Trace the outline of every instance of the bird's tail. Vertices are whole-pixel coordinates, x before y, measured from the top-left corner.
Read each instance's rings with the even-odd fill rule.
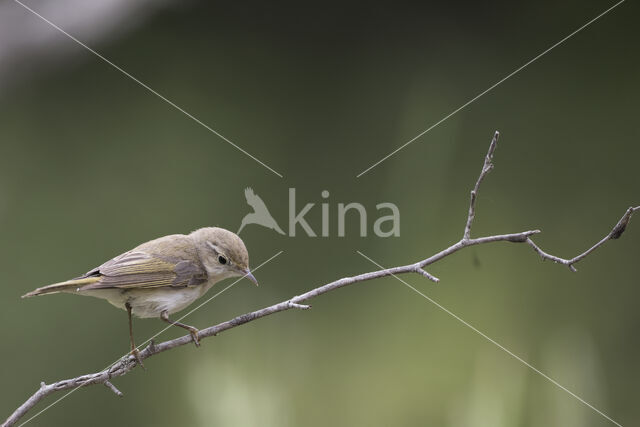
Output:
[[[64,282],[56,283],[42,287],[38,288],[22,296],[23,298],[46,294],[55,293],[65,290],[75,288],[79,288],[88,284],[94,283],[100,280],[100,277],[89,277],[83,278],[69,280]]]

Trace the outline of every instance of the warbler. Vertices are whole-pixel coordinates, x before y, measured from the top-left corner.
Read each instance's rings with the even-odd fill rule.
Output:
[[[244,276],[259,285],[249,268],[248,251],[240,237],[225,229],[214,227],[200,228],[187,235],[181,234],[168,235],[142,244],[114,258],[76,278],[42,287],[23,295],[25,297],[62,292],[90,296],[105,299],[111,304],[128,312],[131,352],[140,362],[133,335],[132,315],[142,318],[158,317],[168,323],[188,330],[196,346],[199,346],[198,328],[169,319],[169,315],[184,309],[207,292],[217,282],[227,278]]]

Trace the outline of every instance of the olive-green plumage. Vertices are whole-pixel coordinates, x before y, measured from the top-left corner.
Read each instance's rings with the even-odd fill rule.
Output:
[[[249,269],[248,253],[242,240],[235,234],[222,228],[209,227],[197,230],[187,235],[178,234],[165,236],[142,244],[108,261],[77,278],[39,288],[24,295],[26,297],[59,292],[73,293],[106,299],[110,303],[139,317],[160,317],[164,320],[189,329],[197,343],[197,332],[194,336],[195,328],[173,322],[168,319],[168,315],[184,309],[203,294],[218,281],[232,276],[245,276],[257,284]]]

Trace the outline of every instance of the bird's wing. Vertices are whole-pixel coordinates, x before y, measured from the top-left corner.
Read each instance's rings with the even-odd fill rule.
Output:
[[[261,212],[267,212],[268,214],[268,210],[263,200],[259,196],[255,194],[251,187],[245,188],[245,196],[248,204],[253,208],[256,213]]]
[[[158,239],[119,256],[90,271],[81,278],[99,277],[99,281],[82,286],[80,290],[115,288],[125,289],[138,288],[175,287],[197,286],[207,281],[208,277],[205,269],[200,263],[194,248],[185,247],[184,242],[175,243],[168,240],[162,241]],[[172,252],[171,246],[176,246]]]

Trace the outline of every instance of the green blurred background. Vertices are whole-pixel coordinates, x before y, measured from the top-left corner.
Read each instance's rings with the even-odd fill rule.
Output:
[[[263,2],[197,2],[149,4],[121,14],[93,13],[72,34],[284,175],[281,179],[133,82],[13,2],[5,1],[0,10],[18,29],[29,24],[50,44],[2,59],[0,86],[0,283],[0,416],[2,420],[44,381],[49,382],[99,370],[128,350],[127,315],[101,300],[62,294],[25,300],[19,297],[33,288],[76,276],[145,240],[211,225],[236,230],[248,211],[242,190],[251,185],[284,228],[288,220],[288,188],[296,187],[298,204],[317,203],[307,219],[319,232],[321,191],[329,190],[331,237],[282,236],[252,224],[241,232],[255,267],[282,249],[283,254],[256,272],[260,288],[243,280],[184,321],[201,328],[280,301],[334,279],[375,269],[357,250],[388,267],[423,259],[461,238],[469,194],[494,130],[502,131],[494,169],[481,190],[475,236],[540,228],[536,242],[555,255],[571,257],[606,235],[628,206],[640,204],[638,169],[639,4],[628,1],[362,177],[355,175],[612,5],[611,1],[523,2],[379,3],[267,4]],[[147,371],[137,370],[113,382],[126,396],[120,399],[102,386],[79,390],[29,423],[34,426],[102,425],[285,426],[604,426],[613,424],[393,278],[348,287],[313,300],[312,311],[279,313],[206,340],[200,350],[188,345],[145,361]],[[632,222],[626,234],[578,265],[578,274],[540,259],[527,247],[510,243],[473,247],[435,264],[430,271],[443,280],[437,285],[415,275],[404,279],[625,426],[637,423],[640,370],[638,290],[640,225]],[[360,202],[369,209],[371,231],[377,202],[394,202],[401,211],[401,236],[396,238],[360,237],[354,215],[347,223],[347,237],[337,238],[337,203]],[[31,1],[27,4],[51,18],[82,17],[84,4]],[[160,320],[146,319],[133,324],[139,341],[165,327]],[[31,416],[62,395],[57,395],[36,406]],[[161,339],[183,335],[172,328]]]

